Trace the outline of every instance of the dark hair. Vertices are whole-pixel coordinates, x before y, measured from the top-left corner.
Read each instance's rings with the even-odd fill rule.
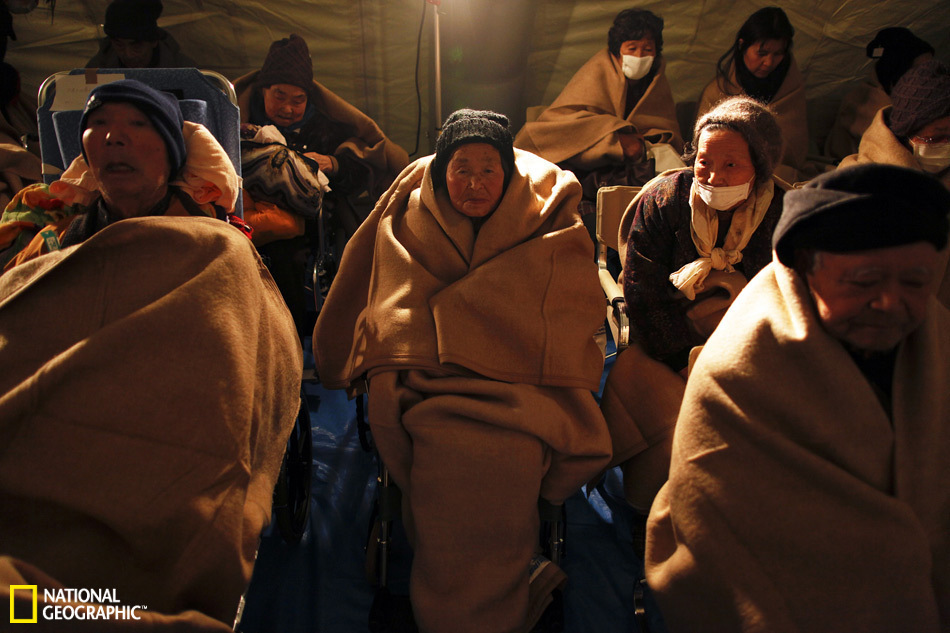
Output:
[[[721,56],[717,63],[717,77],[723,85],[728,76],[728,69],[732,63],[741,61],[746,50],[757,42],[773,39],[786,41],[786,54],[791,50],[794,33],[794,29],[784,11],[778,7],[765,7],[753,13],[743,24],[737,33],[732,47]]]
[[[661,54],[663,45],[662,34],[664,23],[662,18],[645,9],[632,8],[621,11],[616,17],[608,33],[608,48],[610,53],[619,57],[621,45],[626,41],[643,39],[649,37],[655,40],[657,54]]]
[[[875,73],[884,91],[890,95],[893,88],[902,76],[911,68],[916,58],[925,53],[933,55],[935,51],[932,46],[912,33],[909,29],[902,27],[890,27],[880,30],[866,48],[866,53],[869,58],[875,59]]]

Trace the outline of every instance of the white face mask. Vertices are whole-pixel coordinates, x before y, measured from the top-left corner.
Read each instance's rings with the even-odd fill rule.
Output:
[[[638,57],[630,55],[622,55],[622,71],[626,78],[634,81],[643,78],[648,73],[654,62],[655,56]]]
[[[727,210],[748,198],[751,189],[752,179],[741,185],[716,187],[702,184],[697,180],[693,182],[700,197],[707,206],[715,210]]]
[[[946,140],[938,143],[927,143],[911,137],[910,142],[912,147],[914,156],[925,170],[932,173],[936,173],[941,171],[950,165],[950,140]]]

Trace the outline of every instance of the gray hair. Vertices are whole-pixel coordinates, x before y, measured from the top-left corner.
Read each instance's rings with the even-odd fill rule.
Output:
[[[684,158],[689,165],[694,165],[699,137],[702,131],[721,129],[734,131],[740,134],[747,143],[754,168],[756,181],[762,183],[770,178],[781,159],[783,151],[783,141],[780,127],[771,111],[764,104],[745,96],[735,96],[719,102],[714,108],[698,119],[694,127],[693,140],[687,148]]]

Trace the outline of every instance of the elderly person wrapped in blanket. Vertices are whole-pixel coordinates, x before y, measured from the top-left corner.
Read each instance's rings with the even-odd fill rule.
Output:
[[[793,41],[794,29],[784,11],[778,7],[765,7],[753,13],[738,30],[733,44],[718,61],[716,76],[703,90],[697,110],[698,119],[728,96],[745,95],[768,105],[778,121],[785,142],[784,153],[775,173],[789,183],[799,181],[799,172],[805,164],[809,142],[804,79],[791,52]]]
[[[846,157],[838,167],[843,168],[864,163],[880,163],[906,167],[933,174],[950,191],[950,68],[936,60],[929,60],[913,67],[898,81],[891,94],[893,104],[878,111],[871,124],[862,135],[857,154]],[[938,293],[938,299],[950,308],[950,253],[947,253],[948,266]]]
[[[621,219],[619,244],[624,267],[621,279],[635,345],[621,353],[607,379],[601,404],[613,435],[613,460],[624,465],[626,499],[645,514],[666,477],[672,433],[684,387],[691,350],[702,344],[717,325],[732,295],[771,261],[771,234],[781,214],[784,190],[773,174],[781,155],[782,137],[777,121],[767,108],[747,97],[738,96],[724,101],[697,121],[694,132],[695,146],[687,155],[692,167],[664,173],[645,185]]]
[[[232,216],[240,186],[238,177],[225,151],[203,125],[184,121],[176,97],[134,80],[123,80],[100,85],[91,91],[80,124],[82,154],[73,161],[59,180],[50,184],[38,183],[22,189],[8,205],[0,221],[0,263],[7,269],[41,254],[84,241],[109,224],[126,218],[148,216],[203,216],[240,222]]]
[[[690,376],[676,428],[670,478],[652,506],[648,528],[646,571],[670,631],[816,632],[938,632],[950,629],[950,331],[950,312],[933,297],[941,271],[939,254],[947,245],[950,194],[928,175],[901,167],[867,165],[831,172],[786,195],[784,215],[774,235],[775,260],[745,287],[701,352]]]
[[[246,233],[221,220],[237,198],[237,176],[225,152],[204,128],[184,127],[175,98],[134,81],[118,81],[92,90],[82,120],[82,153],[57,183],[28,187],[7,209],[1,229],[28,243],[0,278],[0,481],[0,598],[22,620],[39,610],[38,630],[72,630],[76,622],[49,619],[63,604],[56,588],[111,588],[111,597],[77,597],[71,602],[102,599],[106,603],[70,605],[85,615],[121,604],[127,615],[85,623],[90,631],[229,631],[251,576],[260,532],[269,520],[273,492],[287,440],[298,410],[302,355],[290,315]],[[35,585],[38,596],[18,588],[14,585]]]
[[[315,218],[323,204],[334,220],[323,225],[328,230],[332,225],[343,237],[349,237],[398,173],[409,163],[406,151],[386,137],[373,120],[315,80],[309,48],[303,38],[295,34],[272,43],[260,70],[235,80],[242,121],[242,165],[245,191],[245,218],[255,229],[255,243],[270,262],[269,266],[300,329],[304,321],[303,264],[308,241],[303,238],[307,220]]]
[[[651,147],[664,148],[673,159],[683,148],[672,92],[665,70],[665,61],[663,57],[662,18],[645,9],[627,9],[617,15],[608,33],[608,46],[596,54],[580,68],[553,103],[533,122],[528,122],[516,136],[515,147],[533,152],[575,173],[585,189],[580,212],[592,222],[597,188],[610,185],[641,185],[657,173],[655,153],[649,151]]]
[[[531,567],[555,567],[536,558],[539,496],[559,505],[607,463],[610,439],[591,392],[598,388],[603,359],[593,336],[603,318],[603,301],[592,260],[592,246],[576,211],[581,189],[573,175],[530,153],[512,149],[507,117],[492,112],[461,110],[447,118],[433,157],[420,158],[403,172],[347,246],[340,271],[314,329],[314,352],[321,379],[330,387],[355,389],[368,379],[370,423],[380,454],[406,498],[404,512],[414,551],[410,596],[420,630],[428,632],[527,631]]]

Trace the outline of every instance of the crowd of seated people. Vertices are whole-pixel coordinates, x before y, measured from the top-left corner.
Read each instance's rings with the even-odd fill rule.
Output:
[[[410,596],[419,631],[529,631],[564,573],[537,553],[538,498],[559,505],[609,465],[622,464],[627,501],[648,524],[646,575],[669,631],[945,630],[950,620],[945,451],[950,450],[950,403],[944,403],[950,336],[947,222],[950,182],[950,70],[908,29],[884,29],[868,46],[877,84],[844,104],[828,141],[839,168],[810,180],[804,79],[791,51],[795,30],[782,8],[768,6],[748,16],[700,97],[689,143],[684,144],[663,53],[663,18],[641,8],[615,15],[604,47],[581,67],[547,109],[513,136],[505,114],[461,108],[445,120],[433,154],[414,161],[366,115],[317,81],[307,41],[295,34],[272,43],[259,70],[234,80],[241,116],[243,187],[224,150],[203,126],[185,121],[174,96],[129,79],[92,89],[80,122],[81,156],[52,184],[7,160],[0,237],[0,359],[19,368],[2,381],[0,432],[12,448],[0,452],[0,504],[18,510],[0,515],[0,577],[8,584],[119,586],[124,597],[154,606],[149,625],[227,631],[250,575],[287,434],[299,402],[302,339],[311,333],[318,372],[326,387],[370,394],[370,424],[382,458],[405,495],[404,517],[414,553]],[[635,342],[613,363],[601,408],[595,399],[604,363],[593,337],[604,315],[589,236],[598,188],[617,184],[643,186],[621,221],[621,277]],[[195,65],[157,23],[161,1],[113,0],[105,12],[105,38],[88,67],[181,67]],[[303,286],[305,257],[320,209],[332,214],[348,242],[339,274],[315,325],[307,320]],[[221,405],[211,364],[180,362],[181,355],[224,358],[231,389],[244,394],[219,416],[222,443],[191,433],[186,422]],[[8,335],[30,314],[64,301],[77,308],[69,326],[45,338],[54,321],[36,320],[37,346]],[[70,472],[31,473],[31,442],[54,448],[62,436],[71,439]],[[736,302],[707,315],[698,308],[723,290]],[[121,505],[137,487],[150,491],[151,509]],[[904,584],[891,593],[869,581],[895,570]],[[142,400],[151,411],[126,428],[127,408]],[[193,453],[211,464],[178,482]],[[155,384],[142,383],[143,356],[162,374]],[[810,597],[805,608],[790,603],[783,586]],[[818,520],[788,520],[800,506],[813,508]],[[158,387],[185,395],[178,401],[153,397]],[[117,362],[107,351],[117,343],[131,347]],[[163,464],[150,465],[159,445],[170,451]],[[112,469],[85,467],[85,451]],[[102,492],[91,502],[77,492],[92,485]],[[224,269],[241,287],[215,284]],[[33,391],[38,373],[55,377]],[[232,213],[242,194],[244,222]],[[141,479],[126,474],[145,463]]]

